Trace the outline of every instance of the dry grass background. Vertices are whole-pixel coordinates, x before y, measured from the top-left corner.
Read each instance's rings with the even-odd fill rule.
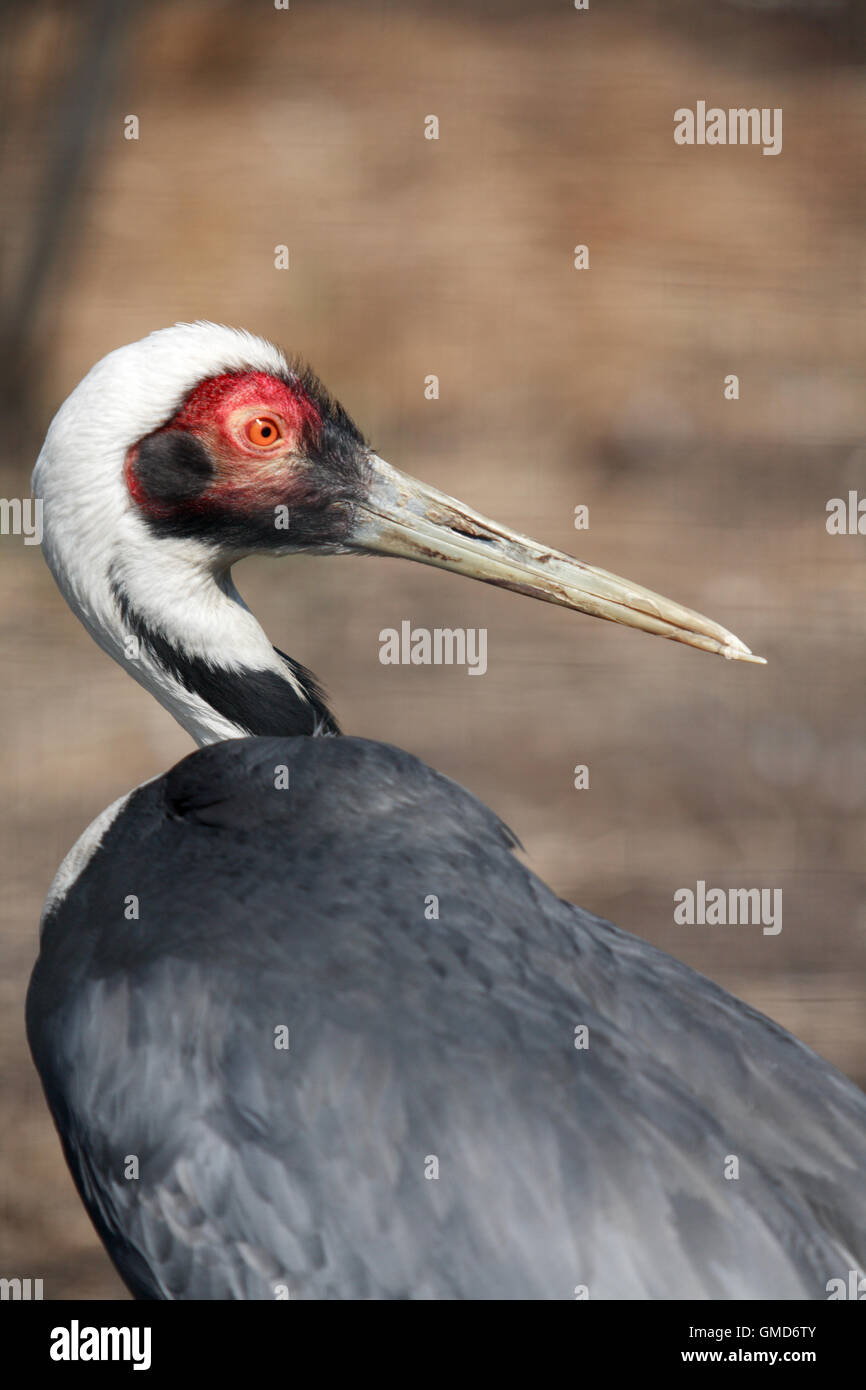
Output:
[[[824,503],[863,482],[863,42],[854,6],[600,5],[581,15],[563,5],[293,4],[292,9],[186,1],[129,8],[81,169],[18,342],[8,343],[3,495],[21,495],[50,414],[91,363],[109,349],[177,319],[205,317],[246,326],[306,355],[388,459],[521,530],[680,599],[722,621],[770,659],[766,669],[734,665],[412,565],[359,559],[247,562],[235,576],[273,640],[322,676],[346,730],[401,744],[474,790],[518,831],[532,865],[560,892],[677,954],[776,1018],[857,1079],[866,1077],[865,954],[864,538],[827,536]],[[0,973],[0,1273],[44,1277],[47,1297],[123,1295],[68,1179],[23,1039],[23,1003],[42,898],[57,864],[83,827],[108,801],[188,752],[187,736],[95,646],[63,606],[36,548],[5,537],[0,548],[0,619],[4,652]],[[40,3],[6,16],[3,134],[6,305],[22,281],[35,231],[54,215],[45,176],[57,154],[62,94],[93,7]],[[488,627],[489,671],[481,680],[455,670],[379,666],[377,632],[407,617],[417,624]],[[784,152],[675,147],[673,109],[697,101],[784,108]],[[784,889],[784,931],[674,927],[672,892],[696,882]],[[591,270],[571,269],[574,243],[590,244]],[[591,790],[572,790],[574,764],[590,765]],[[723,376],[740,376],[740,402],[723,400]],[[589,504],[590,531],[572,530],[575,504]],[[121,138],[126,113],[140,116],[140,141]],[[273,269],[275,244],[290,245],[291,270]],[[426,374],[440,375],[440,401],[423,399]],[[423,140],[424,116],[441,119],[439,142]]]

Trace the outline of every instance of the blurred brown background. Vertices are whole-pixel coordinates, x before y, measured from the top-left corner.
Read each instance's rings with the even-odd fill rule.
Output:
[[[863,825],[866,806],[864,537],[828,537],[825,502],[864,485],[863,390],[864,27],[857,3],[595,3],[583,14],[562,3],[300,3],[47,4],[2,9],[3,396],[2,495],[26,496],[30,469],[53,410],[102,353],[175,320],[203,317],[247,327],[307,356],[386,458],[511,525],[710,613],[770,659],[766,669],[737,665],[402,562],[351,559],[245,563],[235,578],[273,640],[322,676],[345,730],[399,743],[471,788],[518,831],[532,865],[562,894],[675,953],[777,1019],[855,1078],[866,1080]],[[64,606],[36,549],[8,536],[0,542],[4,666],[0,971],[0,1274],[43,1277],[46,1297],[123,1295],[70,1184],[23,1038],[23,1002],[43,896],[61,857],[100,808],[190,751],[187,736],[89,640]],[[378,630],[406,618],[419,625],[488,627],[489,673],[379,665]],[[711,105],[783,107],[783,153],[674,145],[673,111],[702,99]],[[672,892],[702,877],[709,885],[783,888],[784,931],[672,925]],[[574,244],[590,245],[591,269],[572,269]],[[572,789],[574,764],[589,764],[590,790]],[[723,377],[739,374],[741,400],[724,400]],[[590,506],[590,531],[572,529],[576,504]],[[289,245],[291,269],[274,270],[274,246]],[[123,139],[125,115],[139,116],[140,140]],[[424,377],[439,375],[440,400],[424,400]],[[428,114],[440,118],[439,142],[423,139]]]

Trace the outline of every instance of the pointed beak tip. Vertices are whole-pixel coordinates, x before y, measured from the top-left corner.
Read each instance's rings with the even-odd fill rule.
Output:
[[[735,660],[742,661],[754,664],[765,665],[767,664],[766,658],[753,654],[750,649],[741,644],[737,646],[730,645],[724,648],[721,653],[726,660]]]

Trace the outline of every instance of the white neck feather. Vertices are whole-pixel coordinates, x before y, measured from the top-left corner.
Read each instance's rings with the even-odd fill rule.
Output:
[[[182,654],[226,671],[273,671],[302,695],[302,689],[234,588],[225,560],[201,542],[154,538],[129,497],[122,472],[127,449],[166,422],[198,382],[228,370],[286,371],[286,361],[273,345],[238,330],[210,324],[192,324],[163,330],[105,356],[86,376],[54,417],[33,473],[33,493],[44,500],[44,554],[61,592],[98,644],[159,700],[200,745],[248,732],[212,708],[145,652],[136,653],[115,592],[119,585],[136,615]]]

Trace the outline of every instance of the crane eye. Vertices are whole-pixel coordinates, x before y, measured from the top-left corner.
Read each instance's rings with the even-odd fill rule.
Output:
[[[269,447],[282,438],[282,431],[276,420],[267,416],[262,416],[250,420],[246,427],[246,436],[251,443],[259,447]]]

